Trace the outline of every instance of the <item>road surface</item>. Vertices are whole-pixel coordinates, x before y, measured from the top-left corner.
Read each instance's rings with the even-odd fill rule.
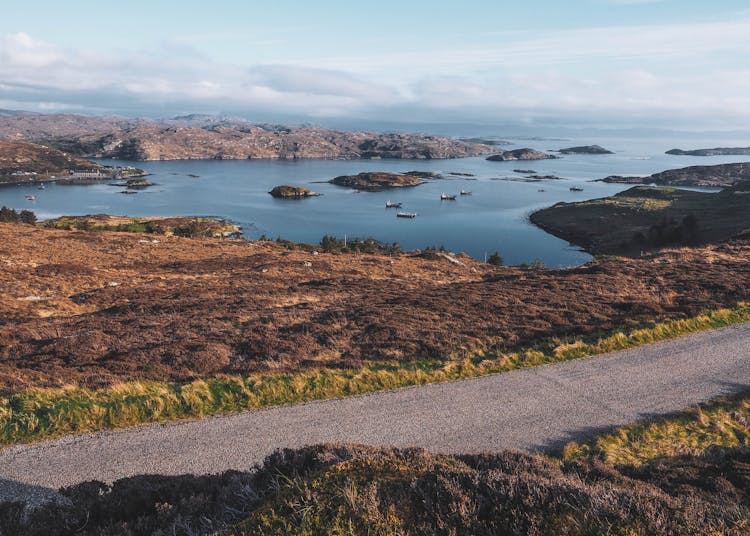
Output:
[[[152,425],[126,430],[73,436],[28,446],[17,446],[0,451],[0,499],[12,498],[40,500],[57,488],[93,479],[108,481],[139,474],[213,473],[231,469],[247,470],[276,449],[325,442],[350,442],[376,445],[419,446],[438,452],[482,452],[508,448],[542,451],[557,448],[572,440],[580,440],[644,417],[676,411],[717,396],[747,389],[750,384],[750,323],[606,355],[474,379],[401,389],[344,399],[289,406],[174,424]]]

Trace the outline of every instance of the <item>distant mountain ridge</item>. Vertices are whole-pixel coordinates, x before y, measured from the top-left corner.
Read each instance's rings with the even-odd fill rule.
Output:
[[[257,158],[284,159],[309,158],[354,159],[360,158],[433,159],[452,158],[490,154],[494,149],[487,145],[443,137],[415,134],[360,132],[345,132],[310,126],[292,127],[281,125],[257,124],[241,118],[198,114],[191,114],[163,120],[135,119],[116,116],[97,117],[68,114],[53,114],[45,115],[22,112],[11,114],[0,114],[0,139],[40,143],[83,157],[116,158],[126,160],[219,159],[252,159]]]

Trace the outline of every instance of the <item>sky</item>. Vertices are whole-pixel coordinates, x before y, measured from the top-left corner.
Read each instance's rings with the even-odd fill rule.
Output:
[[[3,0],[3,15],[0,19],[0,108],[37,111],[163,117],[192,113],[229,114],[262,121],[332,122],[336,121],[445,122],[669,128],[720,130],[747,129],[750,124],[750,4],[745,0],[596,0],[461,1],[385,0],[367,3],[347,1],[131,0],[127,2],[19,0]]]

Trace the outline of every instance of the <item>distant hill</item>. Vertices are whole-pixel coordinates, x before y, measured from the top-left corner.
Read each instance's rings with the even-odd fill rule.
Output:
[[[245,120],[231,117],[193,114],[165,120],[133,119],[113,116],[97,117],[67,114],[42,115],[19,112],[15,115],[0,115],[0,139],[29,141],[46,145],[83,157],[102,157],[129,160],[220,159],[273,158],[287,159],[304,158],[401,158],[442,159],[489,154],[493,149],[488,145],[435,136],[393,133],[345,132],[313,127],[291,127],[280,125],[255,124]]]

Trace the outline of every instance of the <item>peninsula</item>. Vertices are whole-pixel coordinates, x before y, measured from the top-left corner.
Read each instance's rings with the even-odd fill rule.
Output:
[[[750,147],[744,148],[723,148],[703,149],[689,150],[673,149],[665,152],[665,154],[674,155],[701,156],[714,156],[737,155],[750,155]]]
[[[652,184],[670,186],[682,186],[715,187],[724,188],[746,180],[750,180],[750,163],[732,163],[709,166],[695,166],[665,171],[648,176],[622,176],[616,175],[603,178],[600,182],[632,184]]]

